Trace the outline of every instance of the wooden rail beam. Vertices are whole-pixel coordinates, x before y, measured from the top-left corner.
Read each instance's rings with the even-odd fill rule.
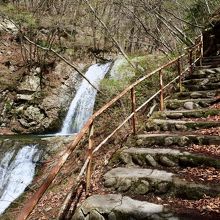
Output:
[[[136,107],[136,99],[135,92],[135,88],[133,88],[135,87],[131,88],[131,97],[132,109],[132,113],[134,113],[133,117],[132,118],[132,122],[133,134],[136,135],[136,111],[135,113]]]
[[[162,70],[159,70],[159,74],[160,88],[160,111],[164,111],[164,94],[163,79],[163,74]]]
[[[93,122],[90,126],[89,133],[89,137],[88,154],[89,162],[87,167],[86,178],[86,196],[89,196],[90,190],[91,179],[92,171],[92,158],[93,154],[92,156],[93,140],[94,128],[94,124]]]

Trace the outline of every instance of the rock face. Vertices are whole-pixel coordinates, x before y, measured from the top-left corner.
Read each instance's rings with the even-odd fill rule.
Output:
[[[48,59],[47,63],[43,65],[38,64],[36,60],[33,65],[29,65],[25,60],[24,54],[22,55],[19,41],[17,41],[18,37],[18,29],[12,22],[0,16],[0,29],[1,35],[0,56],[0,133],[10,134],[10,130],[17,133],[40,133],[55,132],[59,130],[71,102],[82,79],[78,73],[65,63],[57,60]],[[85,65],[77,63],[80,69],[84,69]],[[1,132],[3,130],[8,132]]]
[[[58,131],[61,126],[63,119],[71,101],[81,81],[80,75],[64,63],[61,62],[56,64],[55,68],[50,71],[46,74],[42,71],[40,67],[31,68],[30,72],[23,71],[15,82],[9,82],[11,74],[18,75],[17,71],[12,71],[8,69],[8,78],[5,83],[5,78],[1,77],[0,78],[2,93],[0,98],[1,102],[0,107],[0,127],[9,127],[13,132],[22,133],[37,133]]]

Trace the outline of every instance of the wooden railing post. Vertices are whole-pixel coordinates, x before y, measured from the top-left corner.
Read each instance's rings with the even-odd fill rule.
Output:
[[[201,35],[200,42],[200,66],[202,66],[203,54],[203,35]]]
[[[193,52],[192,48],[191,50],[190,48],[189,55],[189,66],[190,64],[189,70],[190,72],[188,73],[192,74],[193,70],[193,61],[192,60],[193,56],[192,58]]]
[[[182,72],[181,63],[181,59],[180,57],[177,61],[177,66],[179,78],[179,91],[182,92],[182,74],[181,70]]]
[[[136,106],[136,101],[135,90],[133,86],[131,89],[131,97],[132,109],[132,113],[134,114],[132,118],[132,122],[133,134],[136,135],[136,112],[135,114]]]
[[[90,191],[91,178],[92,172],[92,157],[93,141],[94,127],[93,122],[90,126],[89,131],[89,138],[88,153],[89,162],[87,167],[86,178],[86,196],[88,196]]]
[[[163,80],[163,76],[162,69],[159,70],[159,74],[160,88],[161,91],[160,92],[160,111],[164,111],[164,95]]]

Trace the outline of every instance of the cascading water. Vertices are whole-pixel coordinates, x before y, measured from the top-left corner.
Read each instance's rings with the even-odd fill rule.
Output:
[[[35,173],[36,163],[39,159],[40,153],[36,145],[27,145],[18,150],[13,149],[8,151],[4,153],[0,161],[0,215],[9,207],[12,202],[16,199],[23,193],[25,189],[32,181]],[[76,133],[80,130],[91,115],[92,115],[97,91],[85,80],[83,80],[71,104],[67,115],[63,124],[63,128],[59,134],[69,134]],[[96,64],[91,66],[86,73],[87,78],[94,86],[98,87],[101,80],[102,80],[109,69],[110,63],[105,64]]]
[[[18,151],[14,150],[6,152],[3,158],[0,163],[0,213],[1,215],[8,206],[17,198],[22,194],[27,186],[32,182],[35,172],[36,162],[39,158],[39,151],[36,146],[25,146]]]
[[[92,115],[97,91],[85,80],[83,80],[70,106],[66,117],[64,121],[63,126],[60,133],[58,134],[65,135],[79,132],[85,123],[89,118]],[[88,70],[85,75],[88,80],[95,86],[98,87],[99,84],[101,80],[102,80],[109,69],[110,65],[110,63],[106,63],[108,64],[96,64],[91,66]]]

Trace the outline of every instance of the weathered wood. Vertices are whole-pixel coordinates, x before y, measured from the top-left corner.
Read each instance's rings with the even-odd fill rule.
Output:
[[[189,52],[189,65],[190,65],[189,69],[189,73],[192,74],[193,70],[193,60],[192,62],[193,58],[193,52],[192,48]]]
[[[133,134],[136,135],[136,112],[135,114],[136,106],[136,98],[135,94],[135,90],[134,86],[131,90],[131,99],[132,107],[132,111],[134,114],[132,118],[132,122]]]
[[[93,141],[94,127],[93,122],[90,126],[89,133],[89,140],[88,153],[87,158],[88,156],[89,161],[86,174],[86,196],[88,196],[90,191],[91,178],[92,172],[92,155]]]
[[[181,59],[178,59],[177,63],[177,67],[179,78],[179,91],[182,92],[182,78],[181,65]]]
[[[164,111],[164,94],[163,79],[163,73],[161,69],[159,72],[160,89],[160,111]]]

